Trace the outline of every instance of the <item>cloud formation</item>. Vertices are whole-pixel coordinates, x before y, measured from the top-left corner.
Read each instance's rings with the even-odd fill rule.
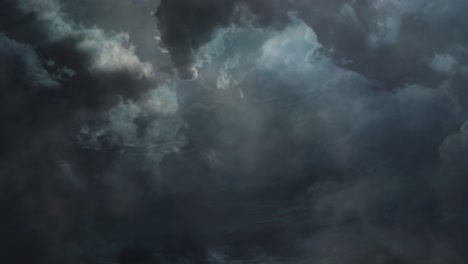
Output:
[[[285,1],[246,0],[226,1],[202,0],[135,1],[9,0],[0,2],[0,118],[3,128],[0,134],[0,199],[5,215],[0,221],[0,259],[6,263],[138,263],[385,263],[465,263],[468,257],[464,249],[468,236],[466,204],[467,112],[467,56],[465,4],[462,0],[438,1],[297,0]],[[153,19],[150,8],[156,8]]]
[[[117,216],[129,211],[141,200],[146,189],[149,195],[157,193],[158,165],[163,156],[178,149],[186,143],[183,137],[178,132],[184,124],[177,115],[178,103],[170,83],[160,85],[151,64],[141,61],[135,54],[135,49],[129,42],[128,35],[124,33],[109,34],[98,28],[87,28],[71,21],[62,12],[59,2],[55,1],[2,1],[1,6],[1,30],[0,41],[2,102],[1,163],[2,186],[1,191],[2,203],[13,208],[2,221],[2,230],[8,233],[1,240],[2,261],[14,263],[59,263],[75,261],[83,257],[72,252],[72,244],[89,240],[88,230],[97,231],[96,218]],[[141,163],[134,167],[126,164]]]
[[[220,223],[210,219],[210,210],[201,222],[222,224],[223,243],[229,237],[244,244],[246,248],[257,248],[256,252],[231,253],[230,249],[221,249],[215,255],[224,260],[215,263],[226,263],[230,257],[243,263],[307,262],[330,263],[360,263],[367,261],[378,263],[430,263],[447,262],[462,263],[466,257],[460,250],[463,235],[457,236],[445,232],[456,223],[465,217],[455,212],[462,209],[455,205],[460,197],[450,195],[454,182],[459,183],[464,170],[447,164],[443,157],[459,156],[461,151],[446,146],[462,146],[458,135],[453,136],[466,118],[466,111],[453,76],[462,74],[451,60],[436,54],[421,59],[427,68],[421,78],[411,82],[391,82],[347,65],[321,41],[321,36],[303,19],[291,16],[291,24],[280,30],[268,28],[247,29],[235,26],[227,29],[219,29],[214,39],[201,47],[196,63],[200,78],[195,84],[187,84],[193,91],[183,106],[188,126],[188,138],[193,140],[190,152],[181,157],[169,157],[174,164],[185,162],[187,169],[169,170],[169,175],[199,175],[196,180],[212,186],[213,194],[209,195],[197,189],[184,191],[193,195],[188,204],[194,204],[194,197],[208,195],[200,204],[218,202],[210,208],[217,216],[228,215]],[[404,78],[414,78],[414,72],[407,71]],[[427,76],[441,73],[437,80]],[[366,67],[380,67],[375,65],[365,62]],[[269,241],[260,239],[267,233]],[[210,237],[211,230],[201,237]],[[249,49],[239,43],[249,43]],[[417,60],[408,67],[419,65]],[[214,91],[205,86],[219,88]],[[256,38],[248,32],[256,32]]]
[[[211,39],[215,30],[234,24],[245,27],[259,26],[279,29],[291,22],[289,12],[295,12],[316,34],[319,42],[340,66],[350,69],[378,82],[382,87],[393,88],[407,84],[433,85],[444,78],[431,70],[430,61],[435,54],[443,53],[448,55],[458,53],[466,44],[465,34],[460,34],[466,25],[462,13],[457,11],[466,8],[464,1],[413,1],[409,3],[398,1],[393,2],[360,0],[356,1],[317,1],[311,0],[277,1],[270,3],[263,1],[229,1],[229,3],[219,3],[215,1],[191,1],[162,1],[156,14],[163,46],[169,50],[175,67],[183,75],[194,63],[194,53]]]

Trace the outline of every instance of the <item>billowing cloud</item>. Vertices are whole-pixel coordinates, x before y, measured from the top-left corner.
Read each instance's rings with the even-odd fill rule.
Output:
[[[227,3],[204,1],[162,1],[156,16],[161,34],[162,43],[165,48],[169,49],[175,68],[179,70],[181,75],[193,66],[195,52],[212,38],[216,29],[234,24],[248,27],[254,25],[272,28],[280,28],[291,21],[289,13],[294,11],[316,34],[319,42],[338,64],[379,82],[382,87],[393,88],[406,84],[433,85],[442,80],[436,75],[431,74],[431,59],[438,53],[454,52],[454,47],[466,45],[466,40],[461,33],[465,25],[462,18],[463,14],[457,11],[465,7],[463,1],[413,1],[409,3],[398,1],[389,3],[384,1],[329,1],[298,0],[277,2],[267,4],[262,1],[231,1]],[[247,18],[248,23],[242,23]]]
[[[161,35],[162,47],[167,48],[170,53],[174,66],[178,71],[180,79],[193,79],[195,73],[192,67],[194,63],[194,54],[202,45],[207,43],[212,37],[216,29],[228,26],[232,23],[239,23],[246,26],[252,23],[271,26],[272,27],[281,27],[288,19],[286,13],[280,10],[287,9],[289,1],[229,1],[225,2],[211,1],[183,0],[185,1],[161,1],[155,14],[158,27]]]
[[[2,18],[0,39],[2,111],[1,118],[4,128],[1,133],[2,181],[1,196],[6,205],[18,208],[10,212],[2,221],[6,234],[1,240],[2,260],[9,262],[36,263],[57,263],[68,262],[81,257],[71,249],[71,244],[91,240],[90,236],[78,230],[96,230],[97,226],[84,224],[98,215],[110,217],[130,211],[143,197],[143,191],[153,195],[157,193],[158,171],[158,163],[166,154],[178,151],[185,143],[184,137],[178,133],[183,126],[183,122],[178,115],[178,105],[172,83],[160,85],[152,65],[139,59],[126,33],[107,33],[97,27],[89,28],[73,22],[66,17],[57,1],[26,1],[4,1],[1,5]]]
[[[170,185],[178,191],[183,190],[191,199],[180,201],[181,208],[192,203],[201,194],[199,206],[208,211],[205,215],[183,215],[204,226],[219,226],[220,231],[204,230],[201,237],[217,234],[230,246],[229,237],[244,244],[246,248],[258,247],[254,254],[246,253],[232,254],[228,248],[213,251],[219,264],[232,259],[242,262],[265,263],[285,262],[356,263],[367,261],[386,263],[434,263],[438,261],[462,263],[465,257],[457,248],[462,238],[448,237],[437,226],[447,228],[463,218],[452,205],[454,196],[449,195],[453,180],[459,183],[459,169],[448,178],[450,165],[444,165],[443,157],[459,156],[459,135],[445,139],[465,121],[466,113],[448,75],[444,73],[446,80],[429,86],[408,83],[381,90],[381,79],[374,80],[337,62],[334,56],[319,40],[319,36],[303,22],[292,17],[292,24],[281,30],[264,29],[253,38],[243,29],[220,30],[216,38],[201,47],[202,54],[197,64],[201,78],[184,89],[187,98],[181,108],[188,123],[189,151],[181,156],[168,156],[163,168],[168,175],[186,175],[182,182],[189,182],[188,186],[180,186],[175,178]],[[213,191],[207,193],[195,187],[200,181]],[[249,42],[254,52],[235,44]],[[181,162],[185,164],[186,169],[172,167]],[[263,234],[268,234],[268,242],[261,239]],[[211,219],[210,214],[216,214],[220,219]],[[194,183],[191,174],[198,175]],[[358,247],[350,241],[360,241]],[[431,255],[423,254],[430,249]],[[237,93],[241,88],[243,97]],[[444,202],[438,206],[436,201]]]
[[[139,0],[82,0],[3,1],[0,5],[0,77],[1,97],[0,202],[6,210],[1,223],[0,255],[9,263],[281,263],[465,263],[468,257],[464,249],[468,235],[466,206],[467,110],[467,62],[465,3],[459,0],[441,1],[293,0],[289,1]]]

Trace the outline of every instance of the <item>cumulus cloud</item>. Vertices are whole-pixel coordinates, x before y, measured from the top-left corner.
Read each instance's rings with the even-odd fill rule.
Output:
[[[156,15],[163,45],[169,49],[175,68],[184,73],[194,64],[194,54],[215,35],[215,31],[220,28],[235,25],[246,26],[239,17],[251,16],[247,27],[254,25],[270,28],[278,28],[295,21],[290,19],[289,12],[296,12],[303,21],[316,33],[318,41],[326,50],[330,51],[333,59],[342,66],[357,72],[371,79],[378,81],[382,87],[393,89],[405,84],[433,85],[442,80],[431,74],[428,61],[437,54],[446,52],[456,45],[465,45],[466,40],[456,32],[463,29],[464,23],[453,20],[448,29],[442,26],[448,18],[461,15],[456,9],[465,7],[462,1],[413,1],[409,3],[398,1],[391,2],[379,1],[309,1],[299,0],[276,2],[267,5],[261,1],[233,1],[226,4],[212,3],[208,1],[162,2]],[[183,12],[188,12],[192,16],[185,16]],[[196,23],[196,28],[189,26]]]
[[[84,231],[99,229],[92,220],[98,213],[103,217],[113,217],[132,210],[141,200],[145,191],[149,196],[158,194],[158,164],[166,154],[178,151],[185,143],[185,139],[179,132],[184,125],[178,114],[178,102],[171,82],[160,86],[151,64],[140,60],[126,33],[107,33],[98,27],[89,28],[72,21],[62,12],[59,1],[26,1],[2,1],[1,8],[0,56],[2,107],[1,119],[5,129],[1,132],[2,180],[1,195],[7,206],[19,207],[2,220],[2,224],[9,233],[1,239],[2,260],[8,262],[37,263],[56,263],[69,262],[84,257],[73,253],[72,243],[84,244],[96,237],[95,233],[90,234]],[[106,240],[106,236],[98,235],[98,240]],[[132,165],[136,163],[140,163],[137,169]],[[102,205],[108,209],[99,210]],[[123,192],[122,186],[127,186]]]
[[[435,54],[432,61],[431,62],[431,68],[435,71],[441,73],[449,74],[454,72],[456,64],[457,64],[456,60],[451,56],[447,54]]]
[[[32,1],[21,1],[19,4],[22,11],[26,13],[33,13],[38,15],[37,19],[37,23],[43,23],[48,26],[46,31],[51,42],[58,41],[62,41],[67,38],[79,38],[76,44],[78,49],[83,52],[92,56],[91,69],[107,71],[117,71],[122,70],[127,71],[139,77],[143,77],[150,78],[154,73],[151,64],[142,62],[139,59],[135,54],[135,48],[128,43],[129,39],[129,35],[125,33],[115,34],[109,37],[99,28],[85,28],[65,20],[57,2],[55,1],[42,2]]]
[[[0,134],[1,203],[9,210],[0,226],[7,235],[2,238],[0,250],[9,262],[36,263],[412,263],[466,263],[466,209],[467,107],[467,58],[463,1],[348,1],[344,0],[242,1],[187,0],[137,1],[38,1],[3,1],[0,5],[0,79],[2,100],[0,116],[4,128]],[[156,8],[154,26],[149,10]]]
[[[0,51],[2,56],[6,61],[10,57],[16,57],[17,60],[21,62],[22,66],[24,69],[25,79],[32,85],[38,87],[56,87],[60,85],[51,77],[47,71],[41,64],[34,50],[31,46],[25,44],[21,44],[13,40],[8,38],[4,33],[0,33],[0,40],[2,49]],[[11,71],[15,71],[12,68]],[[21,74],[18,71],[17,74]],[[5,73],[1,74],[9,75]]]
[[[206,194],[196,188],[184,189],[189,197],[203,196],[201,204],[211,201],[217,201],[210,209],[219,215],[229,215],[219,222],[222,231],[205,231],[207,236],[213,233],[226,237],[224,232],[245,243],[247,248],[258,247],[254,254],[247,253],[235,254],[221,249],[212,253],[225,261],[232,259],[244,262],[261,263],[263,254],[268,256],[266,261],[337,263],[360,263],[364,261],[387,263],[463,262],[464,257],[457,245],[461,240],[446,236],[435,227],[451,225],[443,218],[456,210],[449,206],[453,198],[447,194],[455,175],[449,180],[445,179],[449,165],[444,165],[439,155],[448,156],[445,146],[446,137],[458,128],[466,115],[457,92],[448,80],[428,86],[423,82],[416,84],[402,84],[391,89],[381,89],[382,79],[376,80],[337,61],[333,50],[320,42],[320,36],[304,22],[297,20],[280,31],[266,29],[253,40],[242,30],[220,30],[214,40],[199,48],[205,54],[210,54],[208,62],[199,64],[199,72],[203,79],[189,86],[197,92],[189,92],[181,108],[188,123],[187,137],[194,141],[189,144],[191,151],[178,157],[169,156],[164,167],[166,173],[174,175],[194,174],[199,176],[198,180],[213,187],[213,194]],[[240,52],[235,40],[253,43],[256,51]],[[219,198],[218,187],[224,196],[234,195],[237,202],[232,203],[227,197]],[[170,164],[186,163],[187,169],[173,169]],[[235,95],[238,86],[242,89],[244,96],[242,100]],[[211,219],[200,214],[203,223],[218,222]],[[269,234],[269,242],[261,240],[262,232]],[[226,89],[217,91],[209,88],[219,88],[220,81]],[[430,249],[433,254],[422,257],[422,253]],[[444,201],[444,206],[438,207],[435,201]],[[464,219],[460,214],[451,223]],[[360,241],[358,249],[350,241]],[[452,146],[459,146],[459,141],[454,140]],[[427,67],[431,58],[423,60]],[[239,204],[250,204],[247,209]],[[411,247],[404,241],[413,241]],[[437,215],[442,209],[445,216]],[[445,186],[434,190],[432,186]],[[240,191],[243,197],[235,196]]]
[[[279,11],[287,8],[289,2],[285,1],[230,1],[222,3],[218,1],[197,1],[190,0],[186,1],[161,1],[155,14],[156,20],[161,36],[161,45],[169,50],[174,66],[179,71],[179,76],[183,79],[193,79],[194,74],[189,72],[195,62],[194,55],[200,47],[207,43],[212,37],[214,32],[220,27],[224,27],[228,26],[232,23],[239,23],[246,22],[250,24],[251,19],[244,19],[249,15],[253,16],[257,24],[270,25],[274,27],[282,26],[288,19],[287,14]]]

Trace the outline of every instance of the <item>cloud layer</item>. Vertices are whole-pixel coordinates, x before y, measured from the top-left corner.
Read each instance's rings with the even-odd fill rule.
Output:
[[[0,134],[0,202],[5,216],[0,220],[0,255],[4,263],[215,263],[391,263],[466,263],[468,256],[464,249],[468,238],[466,198],[468,145],[467,140],[467,39],[464,1],[390,1],[300,0],[282,1],[146,0],[98,1],[8,0],[0,3],[0,116],[3,128]],[[149,13],[155,7],[154,18]]]
[[[171,83],[160,83],[151,64],[141,61],[135,54],[135,48],[130,44],[126,33],[107,33],[96,27],[88,28],[71,21],[62,13],[59,3],[55,1],[26,1],[4,1],[1,5],[1,30],[0,41],[2,102],[1,163],[2,186],[1,190],[2,202],[6,206],[5,217],[2,221],[2,230],[8,233],[1,240],[2,261],[14,263],[71,263],[85,257],[73,252],[73,245],[79,245],[91,239],[100,228],[98,219],[125,214],[134,209],[144,196],[158,194],[157,185],[159,181],[158,165],[163,156],[178,149],[185,144],[185,139],[179,132],[184,125],[177,113],[178,105]]]

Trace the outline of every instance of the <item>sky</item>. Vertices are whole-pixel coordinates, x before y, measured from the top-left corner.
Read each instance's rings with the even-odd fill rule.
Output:
[[[459,264],[468,263],[468,101],[468,1],[462,0],[52,0],[0,0],[0,212],[0,262],[28,264],[309,264]]]

